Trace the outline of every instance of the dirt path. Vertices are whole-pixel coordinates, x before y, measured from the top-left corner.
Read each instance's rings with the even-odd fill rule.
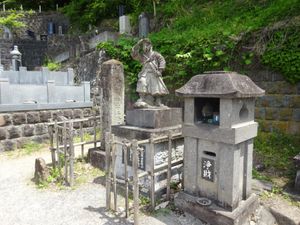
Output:
[[[129,221],[115,216],[109,213],[105,212],[105,188],[101,184],[91,183],[85,184],[74,190],[63,190],[59,191],[41,190],[36,189],[36,188],[31,180],[34,173],[34,166],[35,158],[39,157],[43,157],[47,163],[50,162],[50,155],[48,151],[43,151],[29,156],[25,156],[15,159],[11,159],[0,155],[0,225],[92,225],[127,224],[131,224]],[[149,216],[141,215],[141,224],[154,225],[167,224],[172,225],[195,224],[201,224],[200,222],[184,216],[178,216],[172,213],[165,215],[160,215],[155,218]]]

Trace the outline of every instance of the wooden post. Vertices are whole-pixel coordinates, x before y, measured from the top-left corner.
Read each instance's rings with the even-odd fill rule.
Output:
[[[134,208],[134,225],[138,225],[139,224],[138,220],[139,204],[139,196],[138,171],[138,144],[136,139],[135,138],[132,142],[133,160],[132,166],[133,174],[133,190]]]
[[[59,134],[58,130],[59,132],[58,128],[59,130],[57,123],[57,121],[55,121],[54,127],[55,131],[56,147],[57,162],[57,166],[59,171],[60,176],[62,175],[61,172],[61,166],[60,159],[59,155],[60,157],[59,142]]]
[[[65,164],[64,162],[65,169],[64,167],[65,171],[65,181],[67,184],[68,180],[68,162],[69,158],[67,148],[68,148],[67,145],[67,130],[66,123],[64,120],[63,127],[63,138],[64,152],[64,156]]]
[[[171,177],[171,173],[172,165],[171,167],[172,157],[172,134],[170,131],[168,134],[168,161],[167,178],[167,200],[170,200],[170,187]]]
[[[56,159],[55,155],[54,142],[54,136],[53,125],[49,125],[48,129],[50,142],[50,148],[51,152],[52,164],[53,169],[57,168],[56,167]]]
[[[94,147],[96,150],[97,144],[97,139],[96,134],[97,136],[96,126],[97,122],[96,117],[96,112],[95,110],[93,114],[93,118],[94,132]]]
[[[84,141],[83,132],[83,121],[78,122],[80,123],[80,139],[82,143]],[[84,144],[81,144],[81,150],[82,160],[84,157]]]
[[[150,196],[152,210],[156,209],[155,208],[155,176],[154,172],[155,160],[155,156],[154,141],[152,133],[149,140],[150,144],[150,188],[149,192]]]
[[[74,153],[73,136],[73,122],[70,122],[69,125],[69,133],[70,138],[69,142],[70,140],[69,146],[70,162],[70,186],[73,186],[74,184],[74,160],[75,156]]]
[[[125,182],[125,217],[128,218],[129,214],[129,205],[128,196],[129,198],[128,191],[129,190],[128,183],[128,159],[127,161],[128,157],[127,155],[128,151],[128,148],[126,144],[126,142],[127,141],[123,140],[123,144],[122,148],[124,155],[124,168],[125,166],[124,170]]]
[[[106,132],[105,135],[105,143],[106,159],[105,163],[106,167],[106,209],[109,210],[110,210],[111,196],[111,136],[110,132]]]
[[[112,152],[112,175],[113,179],[112,186],[113,184],[114,201],[114,211],[117,211],[117,190],[116,173],[116,167],[115,169],[116,163],[116,143],[114,143],[114,135],[111,136]]]

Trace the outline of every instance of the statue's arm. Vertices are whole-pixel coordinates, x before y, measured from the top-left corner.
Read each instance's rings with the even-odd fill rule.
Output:
[[[140,50],[142,47],[142,40],[139,41],[139,42],[132,47],[131,54],[132,58],[138,61],[143,62],[143,58],[140,52]]]
[[[159,71],[161,72],[165,69],[166,65],[166,62],[164,58],[160,53],[155,53],[157,54],[158,66]]]

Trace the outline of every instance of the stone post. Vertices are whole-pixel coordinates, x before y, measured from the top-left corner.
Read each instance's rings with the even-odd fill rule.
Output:
[[[84,81],[83,83],[82,81],[83,93],[84,91],[83,95],[84,99],[82,100],[85,102],[90,102],[90,82]]]
[[[9,89],[9,79],[7,78],[0,78],[0,104],[7,104],[9,101],[9,94],[10,96]]]
[[[41,71],[42,73],[42,80],[43,84],[46,84],[48,80],[49,78],[50,80],[50,72],[48,68],[49,67],[42,67]]]
[[[100,85],[99,89],[103,96],[100,99],[103,101],[99,104],[102,106],[102,122],[101,120],[102,128],[102,133],[111,132],[111,125],[119,125],[124,124],[124,93],[125,89],[124,80],[124,71],[122,63],[116,60],[111,60],[107,61],[102,64],[101,70],[99,78],[99,85]],[[102,139],[102,143],[104,143],[104,139]],[[101,136],[104,137],[104,135]]]
[[[73,68],[69,68],[67,69],[68,77],[68,82],[67,80],[68,84],[69,85],[73,85],[74,83],[74,72]]]
[[[55,90],[55,81],[53,80],[48,80],[47,83],[47,103],[54,103],[55,101],[55,94],[54,96],[55,92],[54,94]]]
[[[18,83],[22,84],[25,83],[26,83],[27,79],[27,67],[19,67],[19,79]]]

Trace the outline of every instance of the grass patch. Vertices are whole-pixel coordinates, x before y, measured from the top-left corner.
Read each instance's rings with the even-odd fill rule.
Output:
[[[293,157],[299,153],[300,147],[300,135],[291,135],[277,131],[271,133],[259,132],[257,137],[255,138],[254,145],[255,152],[262,161],[266,168],[266,171],[275,176],[281,176],[290,178],[294,177],[295,167],[293,163]]]
[[[45,149],[48,147],[48,143],[38,143],[31,141],[26,143],[25,143],[22,148],[17,149],[12,151],[8,151],[4,152],[4,156],[8,157],[9,158],[16,158],[24,156],[31,155],[35,153]]]
[[[47,179],[46,181],[37,184],[37,188],[42,189],[62,190],[63,189],[74,189],[82,185],[93,181],[95,177],[104,176],[105,172],[94,167],[87,163],[85,158],[77,158],[74,164],[74,185],[71,187],[67,186],[67,185],[64,180],[63,176],[64,170],[64,166],[61,170],[61,172],[57,169],[49,168],[50,170],[50,175]]]
[[[94,140],[94,136],[93,134],[85,133],[83,135],[83,140],[84,142],[88,142]],[[81,137],[80,135],[76,135],[73,139],[74,143],[78,143],[81,142]],[[96,140],[99,140],[101,137],[101,133],[99,129],[97,129],[96,132]]]

